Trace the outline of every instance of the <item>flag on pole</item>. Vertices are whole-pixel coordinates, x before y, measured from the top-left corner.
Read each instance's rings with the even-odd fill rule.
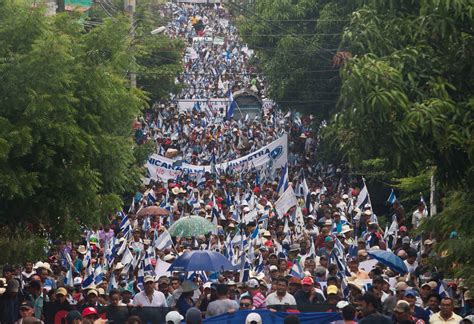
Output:
[[[420,192],[420,202],[424,205],[423,216],[426,216],[424,217],[428,216],[428,209],[422,194]]]
[[[285,164],[284,168],[282,170],[281,176],[278,184],[277,191],[280,196],[287,190],[289,185],[288,168],[288,164]]]
[[[369,201],[369,197],[368,190],[366,186],[365,181],[363,181],[363,185],[361,190],[360,191],[358,196],[357,197],[356,205],[359,209],[363,209],[363,208]]]
[[[391,189],[391,192],[387,200],[387,202],[391,204],[392,205],[396,202],[397,198],[396,197],[393,189]]]
[[[290,271],[290,275],[297,278],[302,279],[304,276],[304,272],[302,268],[300,263],[296,260],[295,260],[292,267]]]
[[[165,229],[158,237],[154,244],[155,249],[163,250],[164,249],[173,245],[172,239],[168,231]]]
[[[229,119],[233,117],[234,111],[237,106],[237,104],[233,97],[232,91],[230,89],[229,91],[229,106],[227,110],[226,118]]]

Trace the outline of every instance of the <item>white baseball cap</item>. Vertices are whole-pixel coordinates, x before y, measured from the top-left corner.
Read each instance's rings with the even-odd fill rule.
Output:
[[[257,313],[253,313],[255,312],[248,314],[245,321],[245,324],[249,324],[253,322],[256,322],[258,324],[262,324],[262,320],[261,316]]]
[[[171,322],[174,324],[180,324],[181,322],[184,318],[179,312],[175,311],[168,312],[165,318],[166,323]]]
[[[257,288],[261,285],[259,283],[256,279],[250,279],[247,284],[248,287],[251,288]]]

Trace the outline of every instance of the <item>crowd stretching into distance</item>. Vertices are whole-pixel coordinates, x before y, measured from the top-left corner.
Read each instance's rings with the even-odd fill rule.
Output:
[[[336,312],[334,323],[474,323],[474,295],[459,281],[446,279],[428,260],[438,257],[432,248],[438,243],[415,231],[429,214],[422,200],[414,210],[407,210],[396,200],[390,201],[390,215],[382,221],[388,225],[382,229],[362,178],[351,175],[345,166],[324,165],[318,161],[318,130],[312,116],[284,113],[273,107],[264,107],[260,116],[235,120],[222,111],[198,105],[187,111],[180,111],[175,103],[165,102],[157,104],[136,121],[134,127],[136,144],[154,143],[157,154],[173,158],[177,165],[185,163],[201,166],[231,161],[253,152],[288,134],[288,164],[276,169],[270,162],[262,168],[228,169],[195,174],[183,171],[173,179],[147,179],[121,212],[109,216],[109,222],[85,229],[80,240],[62,239],[51,242],[47,260],[35,260],[19,265],[5,264],[0,282],[0,323],[93,323],[106,319],[112,323],[200,323],[215,316],[246,311],[242,323],[262,324],[261,311],[284,312],[282,323],[300,323],[302,313]],[[170,36],[183,38],[188,45],[183,59],[184,73],[177,78],[183,89],[174,99],[227,98],[230,91],[249,89],[262,97],[266,95],[265,82],[251,65],[252,51],[242,44],[225,8],[221,5],[167,4],[165,12],[173,17],[165,32]],[[235,266],[235,270],[184,272],[167,270],[180,256],[194,250],[217,251]],[[168,230],[173,223],[195,214],[212,224],[214,230],[195,236],[171,236]],[[289,191],[293,192],[297,202],[281,214],[276,207],[280,198]],[[160,213],[146,213],[152,205],[160,208]]]

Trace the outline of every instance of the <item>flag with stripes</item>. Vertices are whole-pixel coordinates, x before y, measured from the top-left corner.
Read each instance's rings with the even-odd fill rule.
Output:
[[[369,200],[369,196],[368,191],[364,180],[362,188],[360,191],[358,197],[357,195],[356,207],[357,207],[362,210],[366,203],[367,204]]]
[[[277,191],[280,196],[288,189],[289,185],[288,166],[286,163],[282,170],[281,176],[277,187]]]

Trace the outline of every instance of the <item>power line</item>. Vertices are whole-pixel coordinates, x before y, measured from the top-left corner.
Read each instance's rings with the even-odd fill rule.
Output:
[[[290,36],[295,36],[291,34],[249,34],[247,35],[241,35],[239,36],[246,37],[271,37]],[[342,32],[340,33],[312,33],[302,34],[298,34],[297,37],[316,36],[337,36],[342,34]]]
[[[221,73],[217,75],[214,74],[209,72],[210,73],[196,72],[181,72],[176,74],[181,75],[200,75],[204,76],[209,75],[209,76],[230,75],[264,75],[264,73],[262,72],[234,72],[236,73],[229,72]],[[299,71],[296,73],[320,73],[335,72],[339,72],[339,70],[337,69],[324,69],[320,70]],[[164,73],[149,71],[144,71],[142,72],[138,72],[136,73],[147,74],[162,74]],[[274,74],[287,74],[287,72],[281,72],[279,73],[271,73]],[[166,73],[173,73],[171,72],[163,72]]]
[[[266,19],[251,11],[241,6],[230,0],[228,2],[228,3],[240,9],[250,13],[251,15],[255,16],[261,20],[258,21],[262,21],[280,30],[284,32],[286,31],[281,27],[272,23],[269,23]],[[316,52],[314,53],[319,56],[322,60],[329,62],[331,62],[331,59],[329,59],[320,55]],[[291,33],[294,37],[298,37],[296,34],[292,33]],[[331,55],[334,55],[334,53],[331,53]],[[245,14],[242,15],[246,16]]]

